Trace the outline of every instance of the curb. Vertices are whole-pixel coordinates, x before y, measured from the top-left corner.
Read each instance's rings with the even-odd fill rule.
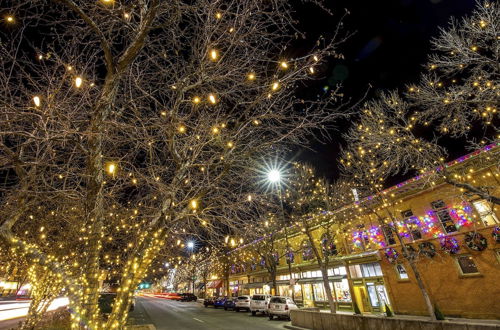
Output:
[[[296,326],[290,325],[284,325],[284,328],[291,330],[309,330],[309,329]]]
[[[125,326],[125,330],[156,330],[156,327],[152,324],[145,324],[143,325],[133,325]]]

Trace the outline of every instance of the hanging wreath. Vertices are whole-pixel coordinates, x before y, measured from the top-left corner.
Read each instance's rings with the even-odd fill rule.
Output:
[[[429,258],[433,258],[436,254],[436,249],[434,245],[430,242],[424,242],[419,244],[419,253]]]
[[[402,249],[402,253],[405,258],[411,260],[415,258],[417,254],[417,252],[413,246],[408,244],[405,245],[407,252],[408,250],[408,254],[406,253],[404,249]]]
[[[446,252],[450,254],[457,254],[460,249],[460,247],[457,239],[453,237],[443,237],[440,242],[441,244],[441,249]]]
[[[487,241],[485,237],[479,233],[475,232],[470,232],[466,234],[464,240],[467,247],[472,250],[477,251],[482,251],[486,249],[487,247]]]
[[[387,260],[391,263],[396,263],[397,260],[399,256],[399,253],[393,248],[386,248],[385,251],[385,256]]]
[[[493,239],[494,237],[495,242],[500,243],[500,226],[497,226],[493,229],[492,233]]]

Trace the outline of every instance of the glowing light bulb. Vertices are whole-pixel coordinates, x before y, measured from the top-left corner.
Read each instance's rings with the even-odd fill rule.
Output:
[[[222,14],[219,12],[218,11],[215,15],[215,16],[217,19],[221,19],[222,18]]]
[[[190,207],[193,209],[197,209],[198,207],[198,201],[194,199],[190,201]]]
[[[288,66],[287,62],[283,61],[279,63],[281,64],[280,65],[282,69],[287,69],[288,67]]]
[[[274,91],[278,89],[279,87],[279,83],[278,82],[274,82],[272,85],[272,90]]]
[[[227,147],[229,148],[233,148],[234,147],[234,143],[230,141],[227,143]]]
[[[215,127],[212,128],[212,133],[215,134],[219,133],[220,132],[219,128]]]
[[[254,73],[250,73],[247,75],[247,79],[251,81],[254,80],[255,80],[255,75]]]
[[[195,96],[192,101],[194,101],[192,102],[196,104],[200,103],[201,99],[199,98],[201,97]]]
[[[314,67],[310,67],[309,70],[311,74],[314,74],[315,70]]]
[[[214,94],[209,94],[208,98],[210,102],[210,103],[215,104],[217,102],[216,98]]]
[[[210,51],[210,56],[212,60],[212,61],[216,61],[218,58],[218,53],[217,51],[213,49],[213,50]]]
[[[178,132],[183,133],[187,132],[186,131],[186,127],[182,125],[178,127]]]
[[[41,100],[39,96],[34,96],[33,99],[33,101],[36,107],[39,107],[41,104]]]
[[[111,175],[115,174],[116,172],[117,167],[115,163],[108,163],[106,167],[106,172]]]
[[[5,17],[5,20],[9,23],[14,23],[15,20],[13,16],[9,15]]]
[[[76,77],[75,80],[75,85],[78,89],[79,88],[83,85],[82,84],[83,81],[81,77]]]

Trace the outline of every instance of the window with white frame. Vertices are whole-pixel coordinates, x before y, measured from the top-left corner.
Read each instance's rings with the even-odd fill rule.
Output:
[[[469,255],[460,255],[456,257],[456,261],[459,267],[460,271],[462,275],[479,274],[479,271],[475,262],[474,261],[473,257]]]
[[[408,274],[403,264],[398,264],[395,266],[399,279],[404,280],[409,279]]]
[[[477,200],[472,202],[473,205],[480,217],[484,224],[484,225],[488,226],[489,225],[493,225],[499,223],[499,221],[496,215],[493,211],[490,203],[487,201],[483,199],[484,200]]]

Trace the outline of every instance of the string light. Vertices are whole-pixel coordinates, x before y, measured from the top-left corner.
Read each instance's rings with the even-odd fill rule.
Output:
[[[210,57],[212,61],[216,61],[218,58],[218,52],[214,49],[213,48],[210,52]]]
[[[83,85],[82,84],[83,81],[81,77],[76,77],[75,80],[75,87],[79,88]]]
[[[41,103],[41,100],[39,96],[34,96],[33,99],[34,104],[36,107],[40,107]]]
[[[282,61],[281,60],[280,65],[282,69],[287,69],[288,67],[288,63],[284,61]]]
[[[208,98],[210,103],[215,104],[216,104],[217,101],[215,95],[213,94],[209,94]]]
[[[255,80],[256,77],[254,73],[250,73],[247,75],[247,79],[251,81],[254,80]]]
[[[111,162],[106,165],[106,172],[111,175],[114,175],[116,172],[117,167],[115,163],[111,163]]]
[[[9,15],[5,17],[5,20],[9,23],[14,23],[15,21],[15,20],[14,16]]]
[[[179,133],[185,133],[186,131],[186,127],[184,125],[180,125],[177,130],[178,130]]]
[[[272,85],[272,90],[275,91],[280,87],[278,86],[280,86],[278,82],[274,82]]]
[[[190,208],[194,210],[196,210],[198,207],[198,201],[195,199],[194,199],[190,201]]]
[[[201,101],[200,97],[196,96],[193,98],[193,103],[197,104],[201,102]]]

